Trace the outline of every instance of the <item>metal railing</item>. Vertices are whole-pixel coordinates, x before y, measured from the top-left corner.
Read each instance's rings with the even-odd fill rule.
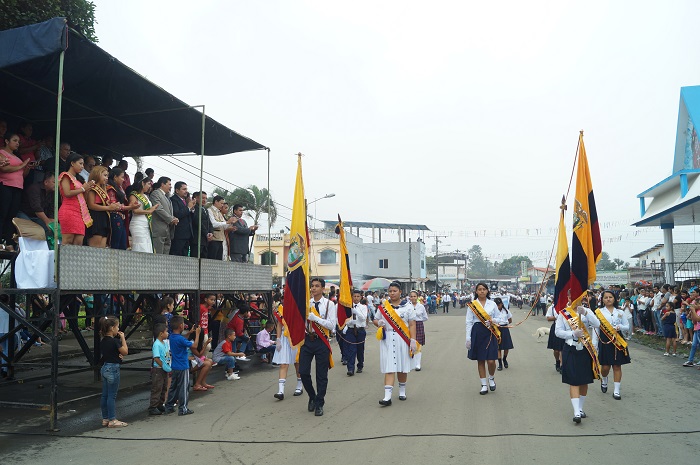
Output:
[[[629,272],[630,280],[632,284],[640,282],[656,284],[669,283],[684,284],[693,281],[700,284],[700,262],[655,262],[643,267],[630,267]]]

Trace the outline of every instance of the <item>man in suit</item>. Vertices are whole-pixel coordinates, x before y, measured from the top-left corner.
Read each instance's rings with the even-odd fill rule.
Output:
[[[233,221],[232,219],[226,220],[221,210],[224,203],[224,197],[217,195],[213,197],[212,205],[208,208],[209,218],[212,225],[213,233],[213,237],[208,246],[208,258],[218,260],[223,260],[223,245],[225,238],[225,232],[229,224]]]
[[[171,182],[170,178],[164,177],[160,177],[158,181],[153,186],[153,190],[150,195],[151,203],[160,205],[153,213],[151,226],[152,230],[153,245],[156,254],[169,254],[174,230],[179,221],[173,214],[172,204],[168,198],[171,190]]]
[[[206,258],[208,255],[208,244],[213,238],[213,229],[207,210],[203,208],[207,201],[207,192],[195,192],[192,197],[195,201],[195,206],[192,215],[192,225],[193,237],[190,244],[191,256],[196,256],[197,244],[197,232],[199,229],[199,216],[201,211],[202,226],[201,227],[201,235],[200,254],[202,258]]]
[[[258,229],[258,225],[254,225],[249,228],[247,224],[242,218],[244,211],[244,207],[239,204],[235,204],[233,208],[233,229],[229,232],[230,244],[231,248],[230,252],[231,260],[235,262],[247,262],[250,249],[249,246],[249,237],[254,235],[256,230]]]
[[[173,237],[170,254],[172,255],[185,256],[189,256],[189,246],[193,237],[191,213],[195,204],[195,200],[190,198],[186,182],[179,181],[175,183],[175,193],[170,199],[172,206],[173,214],[178,220],[173,233]]]

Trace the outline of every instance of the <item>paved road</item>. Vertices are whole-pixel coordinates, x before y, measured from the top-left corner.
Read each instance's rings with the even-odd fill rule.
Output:
[[[247,371],[241,381],[225,382],[220,370],[214,377],[216,390],[192,395],[190,405],[196,414],[186,417],[146,417],[146,393],[118,399],[118,412],[128,412],[125,417],[132,425],[121,430],[101,428],[61,439],[0,437],[0,451],[9,449],[8,442],[25,444],[20,451],[15,447],[2,457],[4,463],[104,463],[109,456],[117,463],[132,464],[149,462],[215,464],[360,463],[381,464],[416,463],[448,464],[467,463],[511,464],[572,462],[597,463],[606,458],[617,465],[657,463],[696,464],[699,433],[661,434],[666,431],[683,432],[700,429],[698,420],[700,371],[680,368],[680,360],[663,357],[656,351],[631,343],[632,365],[625,367],[621,402],[593,385],[586,404],[587,417],[580,426],[573,425],[568,390],[554,371],[551,352],[532,335],[539,326],[548,326],[542,317],[532,317],[512,332],[515,348],[509,358],[510,368],[496,374],[497,391],[481,397],[475,363],[467,360],[464,345],[464,310],[455,310],[448,315],[436,315],[426,324],[427,344],[423,358],[423,371],[409,374],[407,400],[382,409],[377,402],[383,396],[383,377],[378,371],[378,344],[372,333],[368,339],[366,371],[349,379],[340,363],[331,372],[324,416],[319,419],[306,411],[306,397],[288,397],[282,402],[275,400],[277,370],[271,367]],[[99,424],[98,405],[84,416],[92,423]],[[525,312],[515,309],[515,322],[522,319]],[[288,391],[291,395],[293,380],[290,374]],[[625,433],[654,433],[630,436]],[[42,445],[28,446],[27,440]],[[269,441],[291,441],[274,444]],[[115,440],[92,439],[86,436]]]

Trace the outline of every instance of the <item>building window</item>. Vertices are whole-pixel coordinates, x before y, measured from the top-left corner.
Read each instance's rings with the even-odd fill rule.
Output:
[[[425,261],[423,260],[421,260],[421,269],[425,269]]]
[[[334,250],[328,249],[327,250],[323,250],[320,254],[320,264],[324,265],[335,264],[337,263],[337,254]]]
[[[278,263],[276,258],[277,254],[271,251],[267,251],[261,254],[261,265],[267,265],[274,266]]]
[[[379,262],[379,268],[382,269],[388,269],[388,259],[380,259]]]
[[[354,254],[354,263],[357,264],[358,262],[358,255],[356,254]]]

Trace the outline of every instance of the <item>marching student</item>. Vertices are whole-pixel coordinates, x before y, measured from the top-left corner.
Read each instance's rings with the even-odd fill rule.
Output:
[[[328,382],[328,371],[332,366],[332,356],[330,344],[330,332],[335,329],[337,322],[337,305],[322,295],[325,287],[325,280],[318,278],[312,278],[310,286],[311,299],[309,303],[310,307],[306,325],[306,335],[299,354],[299,372],[301,376],[303,386],[309,396],[308,411],[315,412],[315,417],[324,415],[325,396]],[[311,378],[311,362],[315,357],[316,363],[316,375],[317,385],[315,390]]]
[[[507,357],[510,350],[514,348],[508,324],[512,323],[512,313],[504,305],[501,298],[498,297],[493,300],[498,310],[497,320],[501,334],[501,341],[498,347],[498,371],[502,371],[505,366],[506,370],[508,367]]]
[[[593,359],[587,347],[584,346],[584,330],[580,328],[574,329],[572,324],[576,325],[576,321],[567,320],[561,312],[556,318],[555,335],[564,340],[561,369],[562,377],[562,383],[569,385],[571,403],[574,411],[573,421],[578,424],[587,416],[583,409],[588,389],[588,384],[592,383],[594,378],[593,365]],[[589,329],[600,327],[600,322],[591,309],[580,306],[576,308],[582,324]],[[594,351],[594,346],[590,344],[590,349]]]
[[[279,305],[273,313],[276,320],[276,332],[277,336],[274,355],[271,363],[279,365],[279,369],[278,392],[273,396],[280,400],[284,400],[284,393],[287,374],[289,365],[294,364],[296,375],[297,384],[293,396],[299,396],[303,394],[303,387],[301,377],[299,371],[299,363],[297,359],[298,348],[291,346],[287,324],[283,317],[283,306]]]
[[[551,304],[547,310],[546,317],[547,320],[552,322],[548,339],[547,349],[553,350],[555,361],[555,370],[561,374],[561,353],[563,349],[564,340],[558,337],[557,337],[555,329],[556,325],[557,315],[554,304]]]
[[[416,315],[416,340],[421,346],[421,350],[413,355],[413,366],[416,371],[421,371],[422,354],[425,346],[425,337],[424,322],[428,320],[428,315],[424,305],[418,301],[418,295],[417,291],[411,291],[409,295],[409,302],[414,308]]]
[[[498,318],[498,310],[496,305],[490,298],[490,291],[485,283],[477,283],[474,300],[469,305],[469,309],[466,314],[466,347],[468,351],[468,359],[478,361],[478,371],[481,384],[480,394],[484,395],[497,389],[494,377],[496,366],[495,362],[498,357],[498,338],[500,338],[500,330],[494,320]],[[487,388],[486,365],[488,365],[488,386]]]
[[[620,388],[622,375],[622,365],[630,363],[630,359],[626,342],[622,336],[622,332],[629,330],[629,323],[622,310],[617,308],[617,301],[612,291],[606,290],[602,295],[603,308],[598,309],[594,312],[600,321],[600,333],[598,346],[599,358],[601,366],[601,389],[603,393],[607,393],[608,383],[608,375],[612,365],[614,376],[614,388],[613,397],[617,400],[621,400]]]
[[[389,285],[388,292],[389,299],[378,306],[374,323],[378,328],[377,337],[380,341],[380,365],[381,371],[384,375],[384,398],[378,402],[381,406],[392,406],[392,396],[395,373],[399,383],[399,400],[407,400],[406,389],[407,375],[411,370],[411,355],[417,353],[419,349],[415,337],[416,333],[415,314],[414,307],[401,300],[400,283],[394,281]]]
[[[355,372],[355,366],[357,363],[357,373],[362,373],[364,366],[364,355],[366,334],[367,316],[368,310],[366,306],[360,303],[363,297],[361,290],[355,289],[352,295],[353,302],[351,319],[347,320],[342,332],[342,337],[345,344],[345,352],[348,376],[353,376]]]

